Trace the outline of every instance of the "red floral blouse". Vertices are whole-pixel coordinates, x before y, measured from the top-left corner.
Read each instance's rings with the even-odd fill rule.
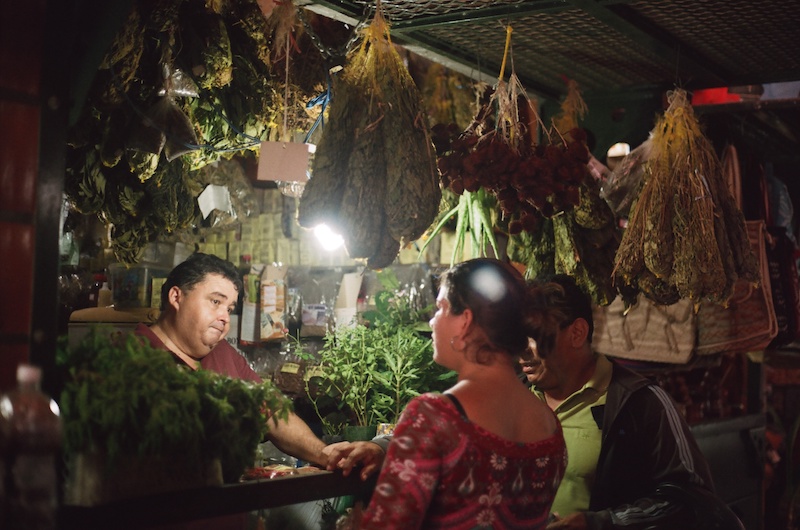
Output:
[[[414,399],[406,408],[396,428],[375,490],[362,522],[362,528],[379,530],[427,528],[433,529],[533,529],[545,527],[552,502],[563,475],[567,458],[565,442],[560,427],[552,437],[535,443],[518,443],[506,440],[470,422],[447,397],[441,394],[425,394]]]

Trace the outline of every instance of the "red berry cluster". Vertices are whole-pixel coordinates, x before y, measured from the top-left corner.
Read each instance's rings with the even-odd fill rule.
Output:
[[[547,217],[579,204],[579,186],[586,176],[589,153],[585,143],[585,132],[579,129],[569,131],[566,143],[535,145],[531,142],[530,147],[514,149],[491,127],[471,127],[463,132],[454,134],[454,127],[437,125],[432,130],[438,155],[438,166],[442,176],[442,184],[458,194],[468,191],[473,192],[482,187],[494,194],[504,214],[513,218],[508,228],[513,234],[522,231],[534,232],[541,216]]]

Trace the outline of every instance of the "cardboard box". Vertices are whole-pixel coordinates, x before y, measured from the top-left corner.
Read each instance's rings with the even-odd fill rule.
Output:
[[[257,176],[257,181],[267,181],[304,182],[308,180],[308,172],[310,165],[310,156],[316,147],[312,144],[296,142],[280,142],[268,141],[261,143]]]
[[[260,337],[262,341],[282,340],[287,334],[287,310],[286,302],[287,292],[286,277],[288,265],[266,265],[261,277],[260,288]]]

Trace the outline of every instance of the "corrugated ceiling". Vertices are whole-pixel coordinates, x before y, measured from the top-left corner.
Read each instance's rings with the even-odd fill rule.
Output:
[[[479,1],[475,0],[381,0],[384,12],[391,22],[393,38],[399,43],[476,76],[497,77],[502,61],[507,24],[513,28],[513,56],[516,73],[527,87],[545,97],[556,98],[565,91],[562,75],[575,79],[586,93],[663,88],[679,85],[689,89],[706,87],[756,84],[800,79],[800,0],[775,1],[665,0],[660,1],[528,0]],[[310,9],[354,24],[369,17],[375,6],[374,1],[323,0],[297,3]]]
[[[493,83],[501,69],[507,25],[511,25],[513,68],[527,90],[543,98],[558,100],[566,91],[565,76],[577,81],[586,99],[603,95],[665,91],[678,85],[690,91],[702,88],[751,85],[800,80],[800,0],[775,1],[713,0],[380,0],[385,14],[392,24],[393,39],[410,50],[477,79]],[[777,102],[748,102],[740,108],[728,106],[722,109],[731,127],[738,127],[773,151],[796,157],[800,151],[800,99]],[[370,19],[377,4],[371,0],[300,0],[295,3],[320,14],[354,25]]]

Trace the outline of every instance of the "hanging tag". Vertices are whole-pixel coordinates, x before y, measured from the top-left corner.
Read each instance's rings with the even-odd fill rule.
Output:
[[[257,177],[258,181],[304,182],[308,180],[308,172],[310,164],[310,156],[317,147],[313,144],[294,142],[270,142],[261,142]]]

